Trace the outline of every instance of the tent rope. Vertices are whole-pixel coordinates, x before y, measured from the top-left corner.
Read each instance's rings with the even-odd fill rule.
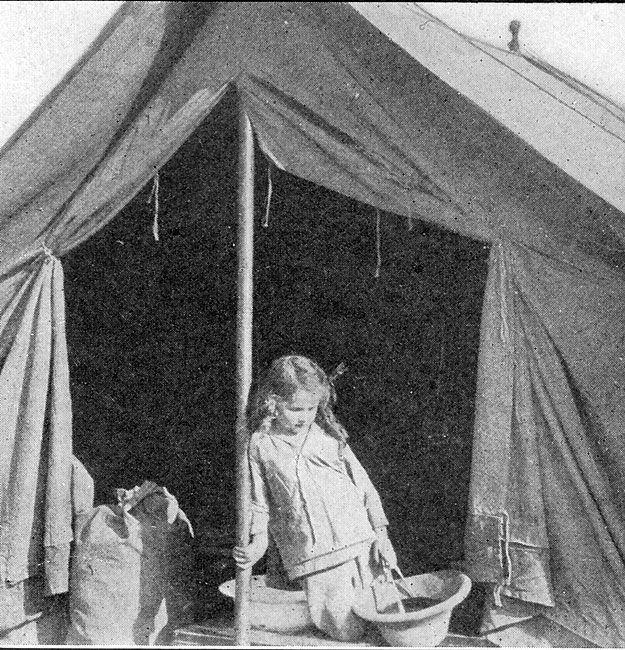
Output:
[[[376,208],[376,268],[374,274],[374,276],[376,279],[380,277],[381,267],[382,262],[381,255],[381,227],[380,210]]]
[[[413,229],[413,219],[412,215],[408,215],[407,219],[407,223],[408,231],[412,231]]]
[[[159,232],[159,172],[156,172],[153,181],[152,189],[148,198],[147,203],[148,205],[154,198],[154,217],[152,231],[155,241],[160,241]]]
[[[271,201],[273,188],[271,172],[272,163],[268,163],[267,170],[267,197],[265,214],[262,223],[262,227],[268,228],[269,224],[269,218]]]

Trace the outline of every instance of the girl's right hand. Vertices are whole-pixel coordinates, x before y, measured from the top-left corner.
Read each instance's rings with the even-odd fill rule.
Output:
[[[246,569],[252,566],[263,557],[267,549],[268,543],[268,536],[266,535],[258,534],[253,537],[251,544],[242,547],[238,546],[233,549],[233,556],[239,569]]]

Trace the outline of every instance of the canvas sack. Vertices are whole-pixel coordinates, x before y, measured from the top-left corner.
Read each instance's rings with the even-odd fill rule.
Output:
[[[161,645],[170,643],[174,628],[188,619],[193,602],[193,587],[190,542],[193,533],[190,523],[174,497],[164,488],[149,482],[130,490],[118,490],[118,505],[99,505],[83,520],[77,533],[70,574],[70,629],[66,640],[67,644],[120,645]]]

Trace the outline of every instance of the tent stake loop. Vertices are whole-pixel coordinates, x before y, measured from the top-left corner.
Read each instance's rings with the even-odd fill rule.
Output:
[[[250,480],[247,456],[248,441],[246,415],[252,375],[253,278],[254,174],[254,142],[251,124],[239,98],[238,142],[239,146],[238,179],[238,230],[237,253],[238,262],[237,285],[237,347],[236,351],[237,389],[236,449],[237,463],[237,546],[249,545],[250,515]],[[249,646],[249,608],[252,568],[242,570],[237,567],[236,576],[235,616],[236,644],[240,646]]]

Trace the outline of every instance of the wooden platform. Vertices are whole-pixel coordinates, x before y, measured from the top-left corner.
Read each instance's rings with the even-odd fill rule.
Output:
[[[361,641],[357,643],[340,642],[332,639],[315,630],[304,633],[294,634],[288,634],[252,629],[250,633],[250,641],[253,646],[323,647],[353,648],[378,647],[387,645],[383,638],[374,630]],[[229,646],[234,645],[234,632],[232,620],[215,619],[201,624],[195,624],[175,631],[173,646]],[[449,634],[439,647],[496,647],[494,644],[483,638]]]

